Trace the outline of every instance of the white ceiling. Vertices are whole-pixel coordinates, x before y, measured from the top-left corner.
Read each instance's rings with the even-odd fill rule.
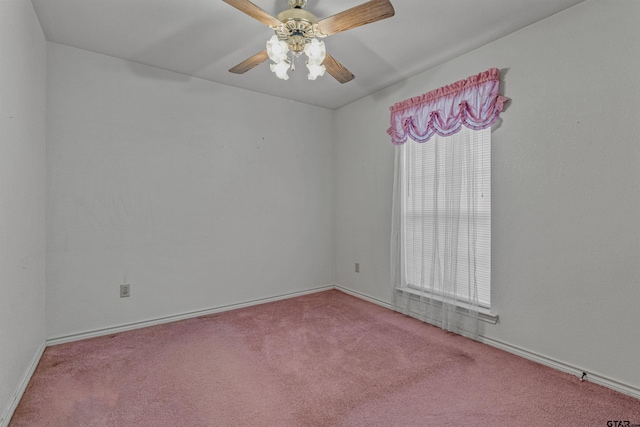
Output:
[[[490,42],[578,3],[582,0],[391,0],[396,12],[394,17],[330,36],[324,40],[329,53],[356,75],[355,80],[342,85],[327,74],[315,81],[306,80],[306,67],[301,63],[288,81],[277,80],[266,62],[242,75],[232,74],[228,69],[263,49],[267,39],[274,33],[271,29],[220,0],[32,0],[47,40],[224,84],[333,109],[338,108]],[[365,0],[308,0],[307,9],[321,19],[365,2]],[[252,0],[255,4],[275,16],[288,7],[287,0]]]

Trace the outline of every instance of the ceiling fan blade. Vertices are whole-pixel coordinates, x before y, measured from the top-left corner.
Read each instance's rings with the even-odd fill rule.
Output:
[[[265,11],[248,0],[222,0],[226,3],[234,7],[257,20],[270,27],[274,26],[278,26],[281,22],[277,19]]]
[[[352,80],[356,77],[341,64],[337,60],[327,53],[323,64],[326,68],[326,72],[327,72],[332,76],[339,82],[343,84]]]
[[[235,66],[228,71],[238,74],[242,74],[248,71],[269,59],[266,49],[254,55],[242,62]]]
[[[354,7],[327,18],[323,19],[318,22],[318,28],[322,34],[329,35],[344,31],[394,16],[395,11],[389,0],[372,0]]]

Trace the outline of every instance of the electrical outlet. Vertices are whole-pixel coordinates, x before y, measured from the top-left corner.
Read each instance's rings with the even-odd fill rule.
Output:
[[[359,263],[355,263],[355,272],[358,273],[360,272],[360,267]]]
[[[120,286],[120,296],[121,298],[130,296],[130,285],[128,284],[123,284],[121,285]]]

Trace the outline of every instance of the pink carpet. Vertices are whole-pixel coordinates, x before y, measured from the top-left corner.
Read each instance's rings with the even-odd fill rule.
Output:
[[[9,427],[36,426],[392,426],[606,426],[609,420],[629,420],[631,425],[640,423],[640,400],[613,391],[439,329],[335,290],[248,308],[47,348]]]

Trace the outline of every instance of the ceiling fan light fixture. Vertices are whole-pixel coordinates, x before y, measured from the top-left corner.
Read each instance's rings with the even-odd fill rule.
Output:
[[[295,36],[291,37],[287,41],[280,39],[277,35],[273,35],[266,43],[268,57],[274,62],[270,66],[271,71],[275,73],[277,77],[283,80],[288,80],[289,77],[287,73],[290,69],[293,70],[292,63],[293,58],[289,60],[288,55],[290,51],[297,56],[304,52],[307,57],[306,65],[309,71],[307,76],[309,80],[315,80],[319,77],[324,75],[326,68],[323,64],[326,56],[326,48],[324,43],[315,38],[308,40],[301,36],[299,41]],[[299,47],[298,48],[290,47],[289,42]]]

